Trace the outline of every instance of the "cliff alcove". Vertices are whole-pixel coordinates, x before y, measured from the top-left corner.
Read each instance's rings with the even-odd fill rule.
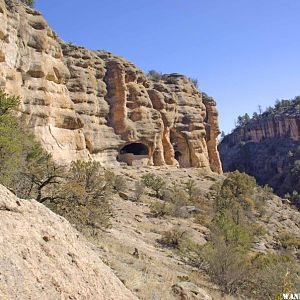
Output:
[[[149,160],[149,150],[148,148],[145,144],[141,143],[136,142],[132,143],[129,143],[122,147],[119,152],[117,159],[119,162],[123,162],[127,164],[128,165],[138,164],[147,165]]]
[[[190,167],[192,166],[191,162],[191,158],[188,144],[186,140],[183,135],[179,134],[174,131],[171,131],[171,137],[170,135],[171,142],[175,152],[174,158],[178,161],[180,167]]]

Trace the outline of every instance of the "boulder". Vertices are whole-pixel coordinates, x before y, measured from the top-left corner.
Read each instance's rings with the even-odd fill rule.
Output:
[[[201,288],[190,282],[184,281],[182,281],[172,286],[173,294],[174,292],[175,299],[182,300],[212,300],[212,298],[206,291]]]
[[[137,299],[121,282],[114,274],[111,269],[102,262],[96,248],[89,243],[63,218],[56,215],[43,205],[33,200],[20,200],[4,187],[0,185],[0,299],[7,299],[77,299],[130,300]]]

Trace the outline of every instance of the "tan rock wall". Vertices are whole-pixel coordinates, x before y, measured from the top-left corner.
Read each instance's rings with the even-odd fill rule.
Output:
[[[184,167],[201,167],[222,172],[216,148],[217,135],[219,134],[215,104],[205,104],[202,99],[202,93],[184,76],[177,74],[165,75],[157,82],[151,80],[130,62],[105,51],[90,51],[84,48],[65,43],[59,39],[39,13],[14,1],[0,0],[0,86],[9,93],[19,95],[21,99],[20,116],[23,123],[31,129],[57,162],[66,164],[77,159],[94,159],[106,165],[116,165],[118,153],[123,146],[131,142],[143,143],[149,150],[149,165],[180,165]],[[210,138],[206,138],[209,130]]]
[[[298,114],[293,116],[280,115],[271,116],[257,121],[253,121],[244,127],[238,128],[231,134],[227,137],[232,144],[237,144],[243,141],[252,141],[257,143],[267,138],[271,138],[282,137],[290,138],[295,141],[300,141],[300,115]]]

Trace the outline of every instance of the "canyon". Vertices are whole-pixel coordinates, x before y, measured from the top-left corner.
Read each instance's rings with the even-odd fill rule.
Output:
[[[297,161],[299,160],[300,132],[300,117],[299,100],[297,96],[294,100],[285,100],[266,111],[256,118],[252,118],[245,124],[241,126],[237,126],[230,134],[226,135],[219,145],[223,168],[227,172],[237,170],[248,173],[256,178],[259,184],[263,185],[267,184],[273,188],[281,197],[288,193],[291,194],[295,191],[299,193],[300,189],[297,173]]]

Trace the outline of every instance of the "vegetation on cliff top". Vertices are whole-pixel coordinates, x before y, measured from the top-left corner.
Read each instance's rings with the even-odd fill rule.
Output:
[[[155,82],[159,82],[161,80],[166,80],[166,83],[172,84],[170,83],[176,83],[176,81],[171,79],[172,75],[173,74],[164,74],[155,70],[149,70],[147,73],[147,77],[153,81]],[[188,77],[188,79],[197,89],[198,87],[198,79],[194,78]]]
[[[278,114],[286,114],[290,115],[292,114],[299,113],[300,109],[300,96],[297,96],[293,99],[287,100],[285,99],[276,101],[273,107],[271,106],[267,107],[263,112],[261,106],[259,106],[258,111],[253,113],[252,117],[250,117],[247,113],[241,116],[238,116],[236,123],[236,128],[244,127],[250,123],[254,121],[260,120],[264,118]]]
[[[21,2],[31,7],[34,7],[34,3],[35,4],[34,0],[18,0]]]

